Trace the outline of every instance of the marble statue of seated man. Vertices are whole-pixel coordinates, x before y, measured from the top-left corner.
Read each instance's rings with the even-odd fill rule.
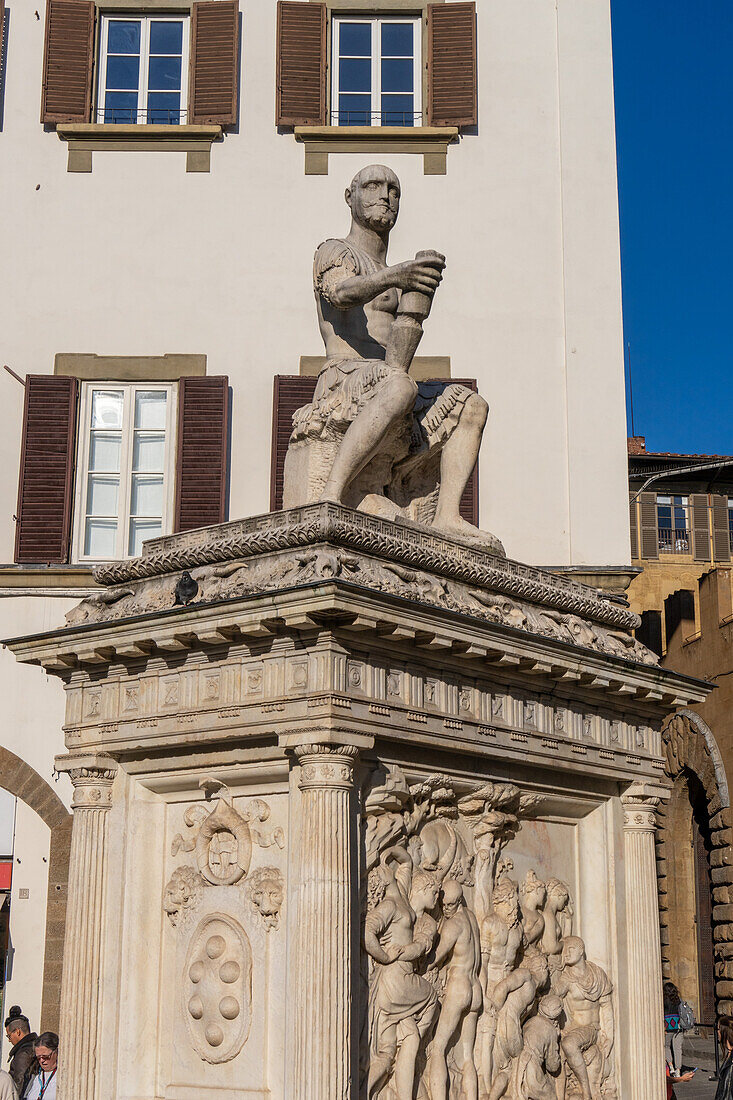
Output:
[[[317,248],[314,263],[314,282],[319,324],[326,351],[326,362],[318,378],[313,401],[296,412],[284,472],[284,508],[322,500],[330,500],[379,515],[431,525],[445,534],[478,540],[497,553],[504,553],[498,540],[472,526],[460,516],[460,500],[476,462],[488,410],[485,400],[463,385],[447,382],[416,383],[408,374],[436,291],[441,281],[446,259],[437,252],[419,252],[414,260],[387,266],[388,238],[398,216],[401,190],[399,180],[388,167],[373,165],[360,170],[344,194],[353,219],[347,238],[327,240]]]

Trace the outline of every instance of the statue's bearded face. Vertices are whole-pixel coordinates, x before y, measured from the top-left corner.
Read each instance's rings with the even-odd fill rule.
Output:
[[[387,169],[378,167],[371,170],[365,170],[357,176],[346,193],[346,200],[351,209],[353,218],[358,224],[379,232],[389,231],[395,224],[399,210],[400,196],[400,187],[396,176]]]

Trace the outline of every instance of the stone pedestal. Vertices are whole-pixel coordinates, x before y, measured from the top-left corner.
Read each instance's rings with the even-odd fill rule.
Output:
[[[662,799],[668,797],[668,791],[642,784],[633,784],[621,797],[624,810],[624,860],[629,936],[629,966],[633,979],[635,995],[630,1002],[630,1039],[629,1062],[633,1067],[631,1100],[664,1100],[666,1094],[660,933],[655,851],[656,809]]]
[[[301,811],[300,816],[300,881],[297,909],[298,932],[295,956],[297,992],[293,1087],[294,1100],[309,1100],[317,1095],[325,1100],[348,1100],[352,1095],[352,921],[351,848],[352,828],[350,800],[357,749],[348,745],[304,745],[295,750],[300,766]]]
[[[663,670],[629,632],[637,621],[625,606],[581,585],[420,530],[326,504],[150,542],[141,558],[99,569],[104,591],[72,611],[66,629],[9,643],[19,660],[38,663],[62,680],[67,695],[64,766],[77,786],[64,979],[61,1088],[64,1100],[359,1100],[411,1100],[431,1089],[431,1100],[455,1100],[488,1083],[514,1100],[530,1076],[569,1100],[585,1091],[597,1100],[661,1100],[664,1086],[653,811],[663,787],[660,723],[670,710],[704,698],[706,686]],[[194,602],[181,608],[174,594],[184,568],[199,585]]]
[[[90,755],[67,758],[64,765],[74,785],[72,837],[69,872],[69,891],[61,998],[60,1041],[63,1056],[59,1062],[58,1100],[71,1100],[82,1095],[92,1100],[105,1094],[95,1070],[99,1038],[99,997],[101,972],[107,844],[107,823],[116,764],[110,757]]]

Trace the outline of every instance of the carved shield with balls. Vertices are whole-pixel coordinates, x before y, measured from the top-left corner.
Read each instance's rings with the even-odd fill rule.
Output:
[[[202,920],[193,937],[185,966],[183,988],[183,1010],[193,1047],[204,1060],[211,1063],[223,1063],[235,1057],[242,1048],[249,1034],[251,1018],[252,953],[248,938],[243,928],[232,918],[223,914],[214,914]]]

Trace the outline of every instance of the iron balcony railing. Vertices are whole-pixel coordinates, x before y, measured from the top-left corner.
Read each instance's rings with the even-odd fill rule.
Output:
[[[376,112],[371,112],[364,110],[354,110],[336,109],[331,111],[331,124],[335,126],[405,126],[410,127],[422,125],[422,113],[393,110],[387,110]]]
[[[688,529],[679,527],[671,528],[659,528],[658,529],[659,553],[686,554],[690,552],[691,545],[690,532]]]
[[[187,113],[186,109],[148,108],[141,109],[122,107],[101,107],[96,110],[97,122],[105,124],[145,124],[168,125],[182,125],[186,123]]]

